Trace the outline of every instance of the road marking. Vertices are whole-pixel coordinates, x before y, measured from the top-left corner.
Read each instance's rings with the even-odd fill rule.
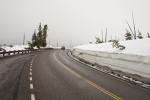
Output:
[[[31,93],[31,100],[35,100],[35,95]]]
[[[30,89],[34,89],[33,86],[32,82],[31,84],[30,82]]]
[[[32,75],[32,69],[33,65],[32,67],[33,64],[32,64],[34,60],[36,57],[35,55],[30,64],[30,73],[29,71],[30,78],[29,76],[30,82],[33,80]],[[35,96],[32,92],[31,95],[31,100],[35,100]],[[32,83],[30,83],[30,89],[33,90],[34,88]]]
[[[111,97],[116,100],[123,100],[123,99],[109,91],[100,86],[93,82],[87,79],[79,74],[68,67],[57,59],[55,53],[53,55],[56,61],[60,64],[67,70],[79,78],[85,81],[92,86],[98,90]]]
[[[30,77],[30,81],[32,81],[32,77]]]
[[[30,65],[30,68],[32,68],[32,65]]]
[[[31,77],[32,73],[32,72],[30,72],[29,74]]]

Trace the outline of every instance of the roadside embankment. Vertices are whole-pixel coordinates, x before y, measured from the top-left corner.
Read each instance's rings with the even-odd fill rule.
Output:
[[[150,56],[144,56],[134,55],[124,54],[112,53],[96,51],[81,50],[81,49],[74,48],[71,52],[72,52],[72,55],[84,62],[89,63],[93,65],[95,65],[110,71],[112,71],[112,73],[116,73],[122,75],[128,76],[141,81],[150,83]]]

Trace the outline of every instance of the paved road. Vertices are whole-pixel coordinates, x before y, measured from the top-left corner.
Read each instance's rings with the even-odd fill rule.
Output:
[[[116,78],[91,68],[85,65],[73,60],[72,58],[67,55],[67,51],[63,50],[51,50],[47,51],[42,51],[37,53],[18,56],[4,58],[0,60],[0,100],[150,100],[150,90],[146,89]]]

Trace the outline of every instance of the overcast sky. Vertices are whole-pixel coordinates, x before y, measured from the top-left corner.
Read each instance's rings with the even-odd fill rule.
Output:
[[[94,36],[100,36],[101,30],[105,30],[106,26],[108,29],[108,34],[110,38],[111,34],[114,38],[116,35],[122,36],[125,31],[125,28],[127,28],[126,21],[127,19],[131,24],[132,20],[132,12],[134,13],[136,26],[138,30],[139,28],[143,32],[150,32],[150,0],[0,0],[0,44],[22,44],[22,39],[25,32],[27,41],[31,40],[31,37],[34,31],[38,26],[41,21],[43,24],[47,24],[49,28],[48,33],[48,40],[51,44],[56,45],[57,40],[60,45],[69,45],[70,43],[74,45],[87,43],[94,40]]]

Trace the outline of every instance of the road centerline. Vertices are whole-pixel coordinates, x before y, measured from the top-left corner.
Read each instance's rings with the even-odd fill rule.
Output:
[[[31,94],[31,100],[35,100],[35,95],[33,94]]]
[[[30,83],[30,89],[34,89],[33,85],[34,84]]]
[[[31,77],[32,73],[32,72],[30,72],[29,74]]]
[[[30,81],[32,81],[32,77],[30,77]]]

